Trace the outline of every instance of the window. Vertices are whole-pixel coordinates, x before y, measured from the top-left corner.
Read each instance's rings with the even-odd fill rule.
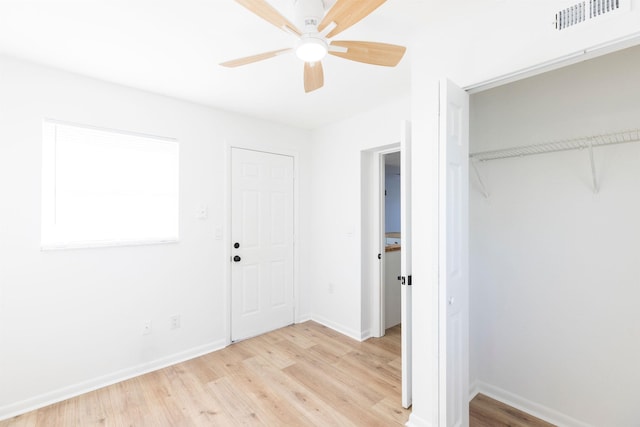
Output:
[[[52,249],[174,242],[178,241],[178,190],[179,152],[177,140],[80,126],[45,120],[43,127],[42,202],[42,217],[41,244],[43,249]]]

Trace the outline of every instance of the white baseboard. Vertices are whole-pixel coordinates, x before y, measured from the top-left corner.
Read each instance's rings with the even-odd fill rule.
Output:
[[[469,401],[470,401],[480,392],[479,389],[478,382],[479,381],[475,380],[470,384],[469,389]]]
[[[308,321],[313,320],[311,314],[306,314],[298,316],[295,322],[297,324],[303,323]]]
[[[548,422],[559,426],[568,427],[593,427],[591,425],[573,418],[556,410],[547,407],[529,400],[523,397],[507,391],[495,386],[482,382],[476,382],[476,391],[487,396],[500,401],[522,411]]]
[[[21,401],[0,407],[0,421],[68,399],[86,393],[129,379],[176,364],[222,349],[229,344],[224,340],[220,340],[215,342],[194,348],[132,367],[125,369],[46,393]]]
[[[426,420],[415,415],[415,413],[411,413],[409,418],[405,426],[410,427],[432,427],[432,424]]]
[[[354,339],[358,341],[363,341],[363,333],[344,326],[318,315],[313,315],[311,319],[312,320],[323,325],[332,329],[342,334]]]

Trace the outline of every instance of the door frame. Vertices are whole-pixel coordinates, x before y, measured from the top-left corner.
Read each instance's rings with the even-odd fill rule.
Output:
[[[468,173],[469,131],[470,114],[469,109],[469,93],[444,77],[439,83],[440,106],[438,176],[439,195],[438,218],[439,229],[438,242],[439,263],[438,268],[439,307],[438,311],[439,367],[438,379],[439,399],[439,426],[463,426],[469,423],[469,412],[468,403],[471,399],[469,395],[469,306],[468,302],[470,282],[468,256],[469,223],[468,212],[469,202],[468,191],[470,186]],[[457,91],[463,95],[467,101],[462,104],[461,111],[467,113],[462,115],[459,124],[460,134],[458,140],[462,142],[461,157],[461,185],[457,194],[461,194],[458,209],[461,213],[459,217],[459,236],[452,230],[456,228],[449,221],[456,222],[448,215],[452,209],[450,202],[455,186],[449,179],[451,160],[456,158],[450,146],[450,126],[456,124],[455,120],[450,120],[451,116],[455,116],[455,110],[450,110],[450,101]],[[458,331],[466,343],[459,346],[462,351],[460,373],[463,404],[458,412],[463,416],[453,425],[448,409],[451,403],[447,400],[450,396],[448,388],[451,383],[449,376],[455,373],[456,366],[449,353],[454,325],[449,314],[450,307],[456,307],[463,304],[459,312],[464,324]],[[448,248],[457,241],[460,245],[461,252],[457,258],[459,265],[459,280],[450,269],[457,257]],[[456,295],[459,301],[449,297],[450,283],[462,283],[463,290]]]
[[[300,282],[299,277],[300,273],[299,234],[300,191],[299,187],[300,177],[300,153],[296,150],[269,145],[256,144],[234,141],[226,141],[225,148],[225,167],[226,165],[224,188],[226,206],[224,210],[224,227],[214,224],[214,228],[220,228],[224,230],[222,241],[224,246],[223,253],[226,260],[229,260],[225,264],[224,280],[226,284],[224,298],[227,310],[224,320],[225,340],[227,345],[231,345],[231,325],[232,317],[231,294],[232,279],[231,272],[231,256],[232,252],[231,225],[232,175],[231,154],[233,149],[240,149],[293,157],[293,220],[294,224],[293,237],[293,290],[294,298],[293,305],[294,313],[293,317],[294,323],[300,323],[309,319],[301,317],[300,308]]]
[[[370,232],[372,237],[369,242],[364,242],[363,246],[369,246],[369,248],[363,248],[363,268],[369,271],[371,303],[370,312],[370,337],[382,337],[385,333],[385,303],[384,298],[385,292],[384,277],[385,273],[384,266],[385,254],[384,250],[385,242],[385,216],[384,193],[385,187],[384,164],[384,155],[400,151],[400,142],[375,148],[364,152],[370,155],[369,166],[370,170],[369,179],[363,177],[363,185],[369,190],[364,192],[371,194],[369,206],[363,206],[363,228],[368,221],[370,229],[362,233],[364,237]],[[373,259],[376,253],[381,255],[380,260]]]

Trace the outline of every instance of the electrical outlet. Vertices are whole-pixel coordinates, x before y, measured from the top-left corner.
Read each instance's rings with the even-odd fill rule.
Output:
[[[143,322],[142,335],[147,335],[151,334],[152,330],[152,324],[151,320],[147,320]]]
[[[202,204],[200,205],[199,205],[196,211],[196,218],[201,219],[206,219],[208,215],[208,209],[206,205]]]
[[[176,329],[180,328],[181,324],[181,319],[179,314],[177,314],[170,317],[170,329]]]

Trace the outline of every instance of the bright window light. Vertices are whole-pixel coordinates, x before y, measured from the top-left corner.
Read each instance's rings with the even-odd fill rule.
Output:
[[[178,238],[179,186],[179,152],[177,140],[80,126],[46,120],[43,125],[42,224],[41,243],[42,249],[54,249],[177,242]]]

